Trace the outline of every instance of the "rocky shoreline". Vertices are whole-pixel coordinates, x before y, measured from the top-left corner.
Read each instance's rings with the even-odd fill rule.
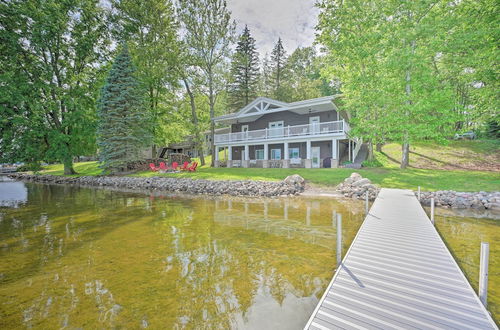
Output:
[[[470,208],[480,210],[489,210],[500,211],[500,192],[467,192],[445,191],[436,191],[434,192],[421,192],[421,201],[422,205],[429,206],[431,202],[431,198],[435,198],[435,205],[441,207],[447,208],[464,209]],[[414,193],[418,196],[417,192]]]
[[[500,192],[467,192],[445,191],[437,191],[433,192],[421,192],[420,200],[422,205],[426,206],[430,206],[431,198],[435,198],[435,205],[443,208],[466,209],[487,210],[500,211]],[[378,194],[379,188],[373,184],[369,179],[363,177],[357,173],[352,173],[350,177],[346,178],[343,183],[339,184],[335,189],[345,197],[360,199],[364,199],[367,191],[369,194],[369,199],[374,200]],[[415,194],[418,198],[418,192],[414,191]]]
[[[35,175],[23,173],[17,173],[9,175],[10,178],[24,181],[51,184],[72,184],[85,186],[108,187],[170,192],[181,192],[191,194],[223,195],[242,196],[268,197],[300,194],[304,189],[304,180],[299,176],[291,176],[280,182],[256,181],[245,180],[237,181],[210,180],[182,178],[148,177],[149,178],[133,177],[95,176],[69,177],[49,175]]]
[[[305,181],[300,175],[292,175],[280,182],[244,180],[237,181],[213,180],[182,178],[150,177],[146,178],[136,177],[93,176],[71,177],[48,175],[36,175],[24,173],[15,173],[7,176],[14,179],[33,182],[52,184],[72,184],[85,186],[106,187],[135,190],[159,191],[164,192],[210,195],[218,196],[222,195],[260,197],[269,197],[298,195],[305,191]],[[431,198],[435,198],[435,205],[442,208],[500,211],[500,192],[472,192],[437,191],[433,192],[421,192],[421,204],[429,207]],[[370,200],[374,200],[378,194],[380,188],[373,184],[366,178],[357,173],[353,173],[334,189],[339,197],[344,197],[364,200],[367,192]],[[415,190],[415,195],[419,194]]]

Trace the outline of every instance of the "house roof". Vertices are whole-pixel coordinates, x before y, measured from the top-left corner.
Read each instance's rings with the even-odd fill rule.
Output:
[[[264,97],[259,97],[238,111],[237,112],[213,118],[215,122],[225,124],[230,124],[238,122],[252,122],[266,114],[284,111],[290,111],[302,114],[332,110],[338,110],[333,102],[339,95],[332,96],[328,96],[295,102],[288,103]]]

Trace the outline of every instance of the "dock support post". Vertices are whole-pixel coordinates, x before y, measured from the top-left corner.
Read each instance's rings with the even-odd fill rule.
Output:
[[[341,214],[337,214],[337,229],[336,227],[337,233],[337,245],[336,249],[337,263],[337,267],[340,266],[342,259],[342,216]]]
[[[367,189],[365,196],[365,214],[368,215],[369,211],[369,192]]]
[[[336,213],[335,209],[332,213],[332,227],[334,227],[335,229],[336,225],[337,211]]]
[[[434,221],[434,209],[435,203],[434,198],[431,198],[431,210],[430,215],[431,221],[433,225],[435,224]]]
[[[418,192],[417,197],[418,195],[418,200],[420,203],[421,199],[421,188],[422,187],[418,186]]]
[[[480,259],[479,287],[478,292],[479,298],[485,307],[487,307],[487,301],[488,279],[488,274],[489,252],[489,243],[485,242],[481,242]]]

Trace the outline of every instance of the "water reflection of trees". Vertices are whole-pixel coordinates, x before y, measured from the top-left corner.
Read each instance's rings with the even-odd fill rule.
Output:
[[[25,320],[24,326],[54,327],[73,326],[139,327],[147,325],[155,327],[228,328],[240,318],[247,318],[259,294],[284,305],[287,296],[308,297],[321,294],[333,272],[336,228],[332,226],[331,215],[334,209],[344,214],[345,250],[361,222],[361,215],[354,215],[347,211],[347,207],[326,201],[307,201],[299,199],[238,201],[152,197],[102,190],[57,186],[33,185],[29,190],[29,203],[22,208],[6,211],[0,224],[1,282],[0,298],[19,307],[1,311],[6,317],[0,323],[9,327],[18,327],[20,318]]]
[[[289,292],[297,297],[305,297],[321,293],[331,275],[333,263],[333,252],[335,232],[331,220],[331,207],[320,210],[320,204],[314,202],[296,203],[291,209],[287,200],[255,202],[206,202],[195,206],[188,217],[190,221],[174,229],[167,228],[166,233],[172,233],[171,241],[167,238],[174,250],[174,255],[167,257],[170,264],[168,270],[173,268],[172,264],[177,262],[181,272],[179,291],[179,296],[187,298],[181,301],[177,325],[182,326],[188,323],[195,326],[202,326],[228,328],[234,321],[235,316],[239,314],[245,317],[253,303],[258,290],[268,291],[269,295],[281,305]],[[346,216],[347,221],[357,221],[359,226],[359,216]],[[356,229],[344,234],[354,236]],[[212,221],[207,221],[208,214],[213,214]],[[172,226],[171,222],[165,221],[166,226]],[[318,219],[322,215],[328,219]]]

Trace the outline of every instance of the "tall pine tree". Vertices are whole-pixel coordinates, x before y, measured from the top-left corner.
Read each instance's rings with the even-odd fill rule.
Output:
[[[236,109],[243,107],[256,97],[259,77],[258,56],[255,45],[255,39],[250,35],[250,31],[246,25],[243,32],[239,37],[235,53],[232,60],[231,75],[231,79],[232,79],[229,90],[229,94],[231,105]]]
[[[99,125],[98,130],[98,141],[101,166],[104,170],[114,174],[125,170],[127,163],[140,159],[143,149],[150,145],[152,137],[150,130],[151,125],[150,114],[146,109],[146,105],[140,85],[135,75],[135,69],[133,65],[126,44],[116,58],[102,91],[98,106]]]
[[[284,93],[282,85],[282,81],[284,80],[285,68],[287,57],[280,37],[271,53],[271,66],[273,74],[274,80],[274,97],[279,100],[283,99]]]

